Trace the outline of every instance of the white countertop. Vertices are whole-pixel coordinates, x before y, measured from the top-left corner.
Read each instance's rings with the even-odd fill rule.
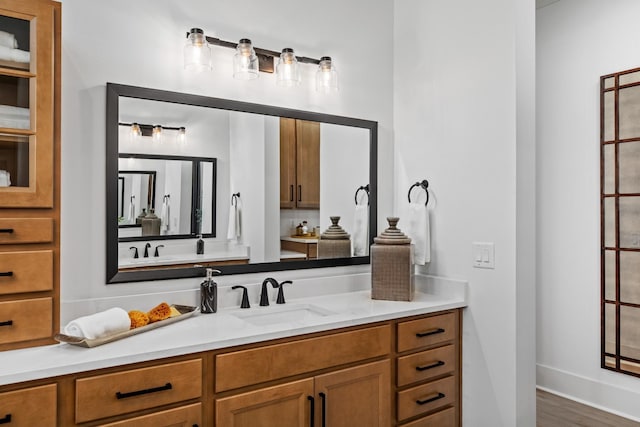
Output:
[[[466,306],[467,282],[420,279],[416,278],[416,297],[410,302],[370,300],[370,290],[364,290],[288,299],[285,305],[272,304],[268,307],[261,307],[253,302],[250,309],[229,308],[223,307],[213,314],[197,314],[182,321],[94,348],[87,348],[66,344],[61,344],[0,352],[0,385],[8,384],[151,360],[317,332],[457,308]],[[252,324],[250,319],[243,320],[240,316],[264,314],[309,306],[324,311],[323,315],[305,319],[295,316],[278,316],[280,320],[267,324],[259,322]]]

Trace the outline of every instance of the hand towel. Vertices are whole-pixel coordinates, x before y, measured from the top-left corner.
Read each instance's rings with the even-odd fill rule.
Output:
[[[8,187],[11,185],[10,174],[8,171],[4,170],[0,170],[0,187]]]
[[[165,195],[163,202],[161,210],[161,230],[167,233],[170,229],[170,198]]]
[[[354,219],[354,224],[352,240],[353,244],[353,256],[366,256],[369,242],[368,239],[368,215],[369,211],[367,203],[361,204],[355,206]]]
[[[135,196],[132,195],[130,198],[130,204],[127,219],[128,223],[131,224],[135,223],[136,218],[135,215],[135,210],[136,212],[135,205]]]
[[[235,205],[230,206],[229,218],[227,238],[231,241],[235,241],[240,243],[242,239],[242,219],[241,208],[238,200],[236,199]]]
[[[424,203],[411,202],[407,210],[407,216],[406,221],[403,221],[405,225],[405,233],[411,238],[414,245],[414,263],[418,265],[424,265],[430,262],[430,242],[429,213],[427,207]]]
[[[69,322],[64,329],[64,333],[71,336],[79,337],[83,337],[87,339],[95,339],[112,335],[129,330],[131,323],[128,313],[124,309],[115,307],[95,314],[81,317]]]

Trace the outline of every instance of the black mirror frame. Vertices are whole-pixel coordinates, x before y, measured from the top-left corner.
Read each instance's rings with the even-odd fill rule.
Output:
[[[372,121],[277,107],[184,93],[167,91],[112,83],[106,83],[106,90],[106,246],[106,284],[199,277],[204,275],[205,267],[193,267],[130,271],[118,271],[118,201],[117,186],[119,149],[118,145],[119,97],[126,97],[221,109],[225,110],[299,119],[368,129],[370,146],[369,183],[369,225],[369,242],[373,244],[373,239],[377,234],[377,134],[378,122]],[[370,264],[370,256],[309,260],[292,262],[275,262],[218,266],[224,275],[357,265]]]

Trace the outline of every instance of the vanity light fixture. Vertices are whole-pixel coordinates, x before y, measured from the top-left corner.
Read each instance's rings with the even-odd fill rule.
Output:
[[[259,64],[259,60],[254,50],[250,39],[244,38],[239,41],[239,42],[236,48],[236,53],[234,56],[234,69],[233,78],[241,80],[250,80],[258,78]]]
[[[331,57],[325,56],[320,59],[320,63],[316,72],[316,91],[326,93],[336,92],[338,89],[338,77],[336,69],[332,62]]]
[[[163,129],[161,125],[154,125],[152,131],[152,137],[153,141],[157,142],[161,142],[162,134],[162,129]]]
[[[193,27],[187,35],[188,41],[184,48],[184,68],[188,70],[199,71],[211,70],[211,50],[202,29]]]
[[[301,82],[298,62],[293,49],[289,48],[284,48],[280,56],[276,70],[276,81],[277,85],[287,87],[298,86]]]
[[[269,73],[277,72],[276,83],[281,86],[297,86],[301,82],[299,64],[314,64],[320,67],[317,74],[321,72],[320,76],[316,76],[316,81],[321,80],[322,84],[316,87],[319,91],[333,92],[337,90],[337,73],[331,57],[322,57],[320,60],[302,56],[296,56],[292,48],[286,48],[279,52],[255,47],[247,37],[236,43],[204,35],[203,30],[198,28],[193,28],[185,34],[189,40],[184,49],[184,63],[185,69],[211,69],[211,58],[210,45],[229,48],[236,50],[233,62],[233,75],[235,79],[248,80],[257,78],[259,71]],[[278,66],[275,68],[275,58],[278,58]]]
[[[152,137],[153,142],[161,142],[161,138],[166,137],[166,131],[176,131],[177,133],[176,139],[178,143],[186,143],[186,128],[182,126],[178,127],[165,126],[156,124],[157,125],[152,125],[133,122],[134,123],[126,123],[120,122],[119,125],[131,128],[131,134],[133,139],[141,139],[141,137]]]

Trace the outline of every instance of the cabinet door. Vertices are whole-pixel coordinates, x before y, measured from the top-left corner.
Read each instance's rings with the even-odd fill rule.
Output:
[[[304,427],[309,426],[313,412],[310,407],[314,406],[313,397],[313,379],[306,379],[284,384],[265,388],[217,400],[216,405],[216,426],[227,427],[271,427],[275,426],[292,427]]]
[[[54,43],[58,35],[54,34],[54,2],[43,1],[4,0],[0,9],[0,29],[11,34],[15,54],[8,60],[0,60],[0,207],[53,207],[54,133],[54,62],[55,51]]]
[[[296,120],[296,169],[297,193],[296,204],[298,208],[307,208],[318,209],[320,205],[320,124],[315,122]]]
[[[386,427],[390,425],[391,404],[390,399],[390,360],[384,360],[315,377],[315,385],[316,395],[319,399],[316,420],[318,425],[336,427]]]
[[[296,119],[280,118],[280,208],[295,208],[296,192],[295,182],[296,158],[295,146],[296,144]]]

